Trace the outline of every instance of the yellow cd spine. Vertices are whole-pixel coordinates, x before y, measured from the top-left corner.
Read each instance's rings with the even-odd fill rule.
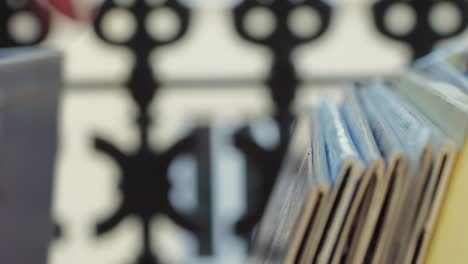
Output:
[[[464,264],[468,263],[468,141],[466,141],[464,146],[461,150],[452,175],[441,209],[433,235],[424,263],[429,264]]]

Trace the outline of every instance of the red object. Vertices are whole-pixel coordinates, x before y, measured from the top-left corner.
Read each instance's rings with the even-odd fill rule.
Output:
[[[74,2],[78,0],[48,0],[48,2],[53,9],[70,18],[74,20],[83,21],[90,21],[93,17],[95,12],[92,12],[92,11],[88,14],[80,14],[78,13],[76,8]]]
[[[73,19],[80,19],[71,0],[49,0],[50,5],[54,7],[57,11],[59,11],[63,14]]]

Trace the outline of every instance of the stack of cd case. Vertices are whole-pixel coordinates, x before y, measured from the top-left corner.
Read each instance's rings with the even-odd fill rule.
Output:
[[[343,89],[343,100],[337,101],[324,96],[318,105],[312,106],[300,114],[296,122],[287,154],[264,215],[257,229],[250,258],[251,263],[458,263],[468,263],[468,233],[464,230],[468,215],[463,208],[463,200],[468,202],[468,148],[465,142],[468,131],[468,72],[459,65],[465,50],[458,48],[449,53],[439,51],[417,62],[411,69],[392,80],[374,80],[367,83],[350,85]]]

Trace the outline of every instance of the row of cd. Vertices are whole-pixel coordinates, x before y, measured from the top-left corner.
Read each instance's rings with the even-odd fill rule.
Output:
[[[264,215],[256,233],[251,262],[258,263],[447,263],[468,263],[468,235],[459,224],[468,218],[460,208],[462,201],[468,197],[468,185],[464,178],[468,178],[466,136],[468,132],[468,80],[465,67],[468,60],[464,47],[455,46],[435,53],[419,61],[404,73],[392,80],[375,80],[367,83],[351,85],[343,89],[343,100],[338,102],[324,96],[318,106],[313,106],[302,113],[296,122],[288,152]]]

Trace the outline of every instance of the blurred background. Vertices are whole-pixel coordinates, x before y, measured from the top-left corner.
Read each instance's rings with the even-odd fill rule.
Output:
[[[264,149],[273,149],[282,135],[273,116],[279,103],[271,99],[269,86],[263,83],[270,75],[275,56],[281,53],[281,48],[272,51],[271,46],[255,44],[242,38],[234,24],[233,10],[242,1],[216,0],[180,1],[190,12],[189,26],[181,39],[153,50],[148,60],[159,87],[148,111],[153,121],[148,132],[149,144],[155,152],[163,152],[193,130],[202,127],[198,134],[202,147],[196,153],[178,155],[170,163],[166,175],[172,184],[168,191],[168,199],[178,212],[188,218],[201,219],[206,223],[201,236],[179,227],[164,212],[151,218],[151,249],[162,263],[246,263],[248,251],[248,238],[234,234],[236,223],[259,198],[255,180],[249,179],[249,161],[236,146],[233,134],[246,124],[250,124],[252,137]],[[140,111],[125,84],[130,78],[136,60],[132,48],[107,43],[96,36],[93,23],[104,1],[96,0],[63,1],[57,0],[42,4],[52,7],[50,31],[40,45],[59,49],[63,52],[65,85],[60,105],[59,153],[56,162],[53,201],[53,218],[60,227],[60,234],[50,245],[49,260],[50,264],[97,263],[101,264],[134,263],[142,251],[143,243],[140,218],[134,215],[123,218],[115,228],[100,237],[95,235],[96,224],[113,214],[125,198],[120,191],[121,169],[112,158],[94,149],[94,136],[104,138],[125,153],[136,152],[140,145],[140,133],[135,121]],[[335,90],[352,81],[393,75],[404,69],[415,58],[415,48],[426,49],[424,44],[391,39],[377,29],[373,9],[374,1],[359,0],[323,1],[331,10],[330,24],[320,36],[291,50],[291,59],[301,83],[297,83],[296,99],[291,106],[293,113],[317,101],[317,95],[326,92],[339,97]],[[419,26],[430,26],[438,33],[452,32],[468,14],[450,1],[438,1],[427,16],[428,24],[422,25],[420,16],[403,1],[382,1],[396,3],[385,15],[385,22],[395,33],[404,34]],[[140,24],[132,13],[132,6],[141,0],[114,0],[115,8],[100,22],[105,31],[115,39],[126,40]],[[275,32],[277,13],[268,11],[274,1],[259,1],[261,7],[247,15],[243,22],[250,33],[260,36]],[[177,15],[166,7],[157,7],[146,20],[146,29],[151,34],[170,37],[180,26]],[[317,31],[322,26],[320,12],[303,6],[287,17],[290,29],[298,35]],[[37,23],[26,12],[11,26],[26,37]],[[451,38],[427,39],[437,46],[450,41],[468,41],[468,34],[461,33]],[[154,6],[167,4],[165,0],[145,1]],[[200,236],[207,250],[200,255]],[[154,177],[166,177],[165,172],[153,171]],[[158,201],[146,200],[141,206],[150,206]],[[288,43],[284,36],[271,42]],[[300,5],[304,2],[289,0],[289,5]],[[203,163],[201,170],[197,162]]]

